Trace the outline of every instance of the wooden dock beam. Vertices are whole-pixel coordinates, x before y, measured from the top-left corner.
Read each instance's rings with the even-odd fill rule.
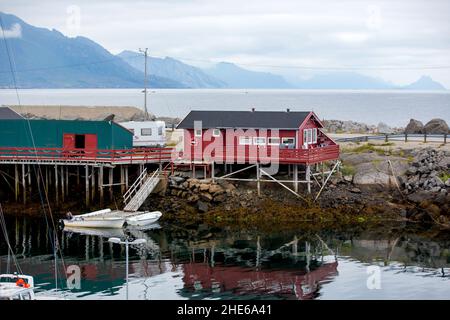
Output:
[[[89,167],[87,164],[85,167],[85,198],[86,206],[88,207],[90,204],[90,200],[89,183]]]

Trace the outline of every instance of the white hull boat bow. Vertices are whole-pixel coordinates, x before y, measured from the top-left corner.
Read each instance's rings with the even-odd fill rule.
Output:
[[[163,214],[159,211],[155,211],[151,212],[146,211],[144,212],[137,212],[125,218],[128,225],[133,226],[143,226],[152,224],[159,220],[159,219],[162,215]]]

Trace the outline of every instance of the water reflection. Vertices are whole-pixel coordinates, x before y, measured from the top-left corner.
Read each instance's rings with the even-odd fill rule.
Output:
[[[123,299],[125,295],[125,247],[111,244],[106,240],[110,237],[130,237],[147,239],[147,244],[130,249],[130,299],[265,299],[390,298],[430,298],[429,289],[439,298],[450,298],[449,276],[450,272],[450,240],[447,235],[436,237],[417,236],[417,232],[400,231],[387,234],[351,231],[338,233],[324,230],[319,235],[302,230],[279,233],[263,233],[254,231],[211,228],[205,225],[189,228],[172,225],[162,225],[146,229],[106,230],[84,230],[72,229],[58,233],[61,253],[57,263],[58,287],[63,289],[69,298],[100,299]],[[55,267],[52,244],[49,238],[49,228],[39,220],[7,218],[9,235],[22,271],[34,275],[36,284],[47,291],[55,288]],[[366,285],[368,275],[365,268],[370,265],[381,266],[383,281],[382,288],[377,291],[369,290]],[[67,290],[65,282],[65,268],[70,265],[78,265],[81,271],[81,289]],[[15,266],[8,261],[6,246],[3,240],[0,244],[0,272],[15,271]]]

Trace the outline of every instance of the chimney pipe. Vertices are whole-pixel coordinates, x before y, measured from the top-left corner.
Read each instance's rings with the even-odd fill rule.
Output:
[[[285,110],[288,112],[290,112],[290,109],[288,108]]]
[[[254,112],[255,112],[255,108],[252,108],[251,111]]]

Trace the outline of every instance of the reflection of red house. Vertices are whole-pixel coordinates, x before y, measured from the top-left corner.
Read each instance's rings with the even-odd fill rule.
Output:
[[[191,111],[181,122],[177,128],[184,129],[184,151],[183,158],[189,160],[208,161],[234,163],[276,161],[289,164],[312,164],[339,158],[339,146],[322,131],[323,124],[314,112],[294,112],[256,111]]]
[[[337,275],[337,261],[323,265],[308,273],[303,273],[293,270],[257,270],[238,266],[226,267],[221,266],[211,267],[207,264],[203,263],[192,263],[183,265],[184,275],[183,281],[188,289],[195,290],[210,290],[211,294],[223,292],[232,292],[237,295],[263,294],[284,295],[294,298],[301,299],[311,299],[318,290],[319,284],[331,277]]]

